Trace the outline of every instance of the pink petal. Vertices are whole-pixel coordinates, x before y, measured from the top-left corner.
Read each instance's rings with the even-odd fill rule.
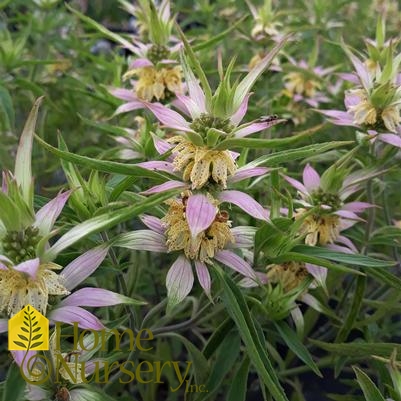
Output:
[[[355,201],[357,202],[351,202],[343,205],[341,209],[357,213],[363,212],[364,210],[368,208],[375,207],[375,205],[365,202],[361,202]]]
[[[190,116],[190,112],[187,108],[186,104],[181,101],[180,99],[176,98],[170,103],[181,112],[187,116]]]
[[[210,297],[211,283],[211,279],[210,275],[209,270],[205,263],[201,262],[202,261],[195,260],[195,267],[198,279],[201,286],[205,292],[208,297]]]
[[[320,177],[319,175],[313,167],[312,168],[308,162],[303,171],[303,182],[308,192],[312,192],[314,190],[319,188],[320,184]]]
[[[188,198],[186,208],[186,217],[188,224],[192,237],[196,237],[200,233],[208,228],[213,222],[215,218],[217,212],[217,208],[212,204],[206,196],[201,194],[196,194],[198,195],[193,195]]]
[[[127,102],[134,101],[138,101],[138,99],[137,97],[132,90],[121,88],[109,88],[108,91],[109,93],[118,98],[122,100],[129,101]]]
[[[314,278],[320,286],[325,287],[325,285],[327,274],[327,269],[323,267],[312,264],[306,263],[305,266],[307,270]]]
[[[64,280],[64,285],[68,290],[72,290],[82,282],[94,272],[100,265],[106,256],[108,252],[108,246],[101,245],[86,252],[74,260],[66,266],[63,270],[61,274]]]
[[[165,229],[162,224],[160,219],[156,217],[148,215],[144,215],[140,217],[141,221],[150,229],[155,232],[160,234],[164,234]]]
[[[63,193],[61,191],[54,199],[50,201],[46,204],[36,213],[35,220],[35,225],[39,230],[41,235],[45,236],[49,234],[54,224],[61,212],[65,205],[72,191],[67,191]]]
[[[37,259],[33,259],[25,261],[13,267],[14,270],[24,273],[31,277],[32,279],[36,279],[36,276],[40,266],[40,262],[39,258],[35,258]]]
[[[79,307],[75,306],[63,306],[55,309],[51,311],[48,318],[54,322],[60,322],[72,325],[76,322],[80,328],[85,329],[101,330],[105,328],[105,327],[98,318],[91,313]]]
[[[358,251],[357,249],[351,240],[346,237],[342,235],[340,235],[336,240],[337,243],[340,243],[344,245],[348,248],[354,253],[358,253]]]
[[[173,174],[174,172],[174,167],[172,163],[165,161],[149,161],[145,162],[137,163],[136,165],[149,170],[156,171],[162,171]]]
[[[325,247],[332,250],[344,253],[345,253],[351,254],[355,252],[353,252],[347,247],[334,244],[327,244]]]
[[[357,127],[358,125],[353,122],[353,116],[348,113],[343,111],[335,110],[320,110],[319,112],[325,115],[330,118],[330,120],[333,124],[340,125],[349,126],[353,126]]]
[[[380,134],[378,137],[380,140],[391,145],[401,148],[401,137],[397,136],[399,135],[391,134]]]
[[[253,247],[254,243],[254,239],[256,231],[256,227],[244,226],[237,226],[233,228],[232,227],[231,232],[235,239],[235,244],[234,242],[233,247],[242,249],[245,248],[249,248]]]
[[[370,90],[370,89],[372,85],[372,78],[365,64],[364,64],[356,57],[353,54],[349,53],[349,56],[354,66],[358,76],[360,79],[362,84],[366,90]]]
[[[188,110],[189,113],[193,120],[199,117],[201,113],[201,110],[197,104],[188,96],[177,94],[177,99],[183,104],[185,109]]]
[[[170,307],[172,307],[179,303],[188,295],[191,290],[193,286],[194,278],[191,263],[185,256],[181,255],[177,259],[170,268],[167,274],[166,280],[166,284],[168,295],[168,302]]]
[[[163,154],[173,148],[174,146],[152,133],[151,135],[152,135],[153,142],[156,149],[159,154]]]
[[[351,219],[355,220],[364,221],[363,219],[359,217],[356,213],[350,211],[344,210],[340,210],[333,213],[339,216],[347,219]]]
[[[206,107],[206,102],[205,95],[201,87],[198,82],[198,80],[193,76],[195,75],[191,74],[190,75],[187,80],[187,85],[190,98],[197,104],[201,113],[205,113],[207,112]]]
[[[240,105],[237,111],[231,116],[230,120],[233,125],[234,123],[234,126],[237,126],[242,120],[248,108],[248,103],[250,95],[251,97],[251,92],[250,94],[247,94]]]
[[[257,278],[255,272],[252,268],[247,262],[232,251],[225,250],[221,250],[215,254],[214,259],[220,262],[243,275],[250,278],[255,279]]]
[[[78,290],[61,301],[59,305],[61,307],[72,306],[95,307],[99,307],[117,305],[122,303],[126,303],[130,299],[122,295],[105,289],[97,288],[86,287]]]
[[[146,103],[146,107],[152,112],[161,123],[168,127],[179,130],[184,131],[192,131],[190,127],[188,122],[178,113],[166,107],[159,103]]]
[[[131,102],[122,105],[117,108],[114,114],[116,115],[139,109],[144,108],[144,106],[143,102],[139,101],[129,101]]]
[[[257,272],[255,272],[256,276],[256,280],[249,277],[246,277],[240,280],[238,284],[240,287],[247,288],[251,288],[256,287],[262,284],[263,285],[268,283],[268,281],[267,277],[265,273]]]
[[[243,180],[248,178],[255,177],[265,174],[269,171],[269,169],[265,167],[242,167],[236,171],[234,175],[229,177],[228,181],[231,183],[239,182]]]
[[[188,185],[180,181],[176,181],[172,180],[166,182],[162,184],[157,185],[145,191],[141,192],[141,194],[146,195],[163,192],[166,191],[173,189],[180,188],[186,188],[187,186]]]
[[[269,122],[260,122],[258,123],[252,123],[242,128],[240,127],[238,130],[234,131],[234,134],[235,138],[242,138],[254,133],[261,131],[273,125]]]
[[[235,204],[251,216],[255,218],[267,221],[269,217],[269,213],[267,209],[265,209],[256,201],[250,196],[240,191],[232,190],[220,192],[219,199],[223,202],[227,202]]]
[[[284,176],[284,179],[300,192],[303,194],[308,195],[309,195],[309,193],[305,186],[301,183],[298,181],[288,176]]]
[[[140,58],[133,61],[130,66],[131,69],[138,68],[146,67],[150,67],[154,65],[149,59],[144,58]]]

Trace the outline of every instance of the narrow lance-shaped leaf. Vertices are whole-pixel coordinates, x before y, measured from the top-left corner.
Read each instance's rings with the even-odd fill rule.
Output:
[[[17,151],[15,165],[15,170],[14,172],[15,178],[22,191],[23,197],[28,206],[33,207],[33,193],[32,170],[31,162],[32,156],[33,137],[37,119],[38,111],[44,97],[40,97],[35,102],[26,122],[22,133]]]

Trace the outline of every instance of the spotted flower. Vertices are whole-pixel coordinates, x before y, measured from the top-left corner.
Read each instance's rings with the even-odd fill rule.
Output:
[[[164,0],[160,5],[151,7],[145,3],[141,3],[141,7],[149,7],[142,11],[145,19],[149,19],[148,23],[150,43],[146,44],[134,38],[132,43],[120,38],[121,43],[137,57],[130,63],[128,71],[124,74],[123,79],[126,80],[133,77],[137,79],[131,81],[133,89],[111,88],[110,93],[114,96],[127,102],[121,106],[116,111],[117,114],[137,109],[143,107],[143,101],[147,102],[158,101],[168,101],[174,98],[177,94],[183,93],[182,82],[182,70],[178,63],[174,54],[181,48],[181,44],[175,38],[171,36],[171,29],[173,22],[170,15],[170,4],[169,0]],[[169,43],[173,43],[170,47]]]
[[[227,178],[227,172],[218,170],[213,173],[213,167],[211,172],[212,180],[207,182],[209,186],[219,204],[225,202],[234,204],[256,219],[267,220],[269,216],[268,210],[266,209],[250,196],[242,191],[218,188],[213,187],[221,181],[231,184],[253,177],[261,176],[268,173],[268,168],[262,167],[244,166],[240,168],[235,168],[235,172]],[[155,146],[160,155],[172,149],[173,154],[170,160],[162,161],[151,161],[138,163],[138,166],[152,170],[168,172],[173,175],[178,175],[177,179],[168,181],[150,188],[142,193],[148,195],[159,193],[172,189],[192,190],[194,185],[185,169],[183,173],[177,174],[178,167],[175,163],[177,157],[174,155],[175,147],[170,142],[154,136]],[[195,172],[205,170],[203,177],[209,177],[209,172],[212,165],[212,161]],[[238,156],[238,153],[232,152],[226,150],[225,156],[234,162]],[[195,171],[192,168],[191,172]],[[215,173],[215,178],[212,177]]]
[[[256,278],[255,274],[248,262],[232,250],[236,248],[248,248],[252,246],[254,230],[250,227],[238,227],[232,228],[229,219],[228,212],[220,209],[215,201],[208,196],[203,194],[189,195],[184,193],[181,197],[172,199],[167,202],[169,209],[162,219],[147,215],[142,217],[143,222],[150,230],[139,230],[119,236],[113,245],[134,249],[165,253],[173,253],[178,256],[167,273],[166,284],[170,306],[177,304],[183,300],[192,289],[194,280],[193,268],[195,268],[199,283],[206,293],[210,297],[211,285],[210,268],[217,262],[221,263],[246,277]]]
[[[0,261],[0,298],[2,310],[6,311],[7,315],[11,316],[19,312],[25,305],[30,304],[51,320],[72,324],[77,321],[78,327],[99,330],[105,327],[96,316],[84,309],[84,307],[94,307],[109,306],[124,303],[131,303],[140,302],[111,291],[100,288],[85,287],[75,291],[77,287],[99,267],[107,254],[108,246],[99,246],[83,254],[71,262],[64,268],[54,263],[41,263],[38,258],[26,261],[14,267],[9,259],[2,257]],[[0,319],[0,332],[7,331],[7,319]],[[61,271],[58,275],[55,271]]]
[[[345,93],[344,100],[346,111],[334,110],[329,110],[321,111],[321,113],[329,117],[330,121],[336,125],[353,126],[368,133],[371,137],[392,145],[397,147],[401,147],[401,118],[400,114],[401,106],[401,79],[396,70],[398,66],[393,66],[393,70],[389,77],[377,64],[373,71],[369,63],[363,62],[355,56],[350,53],[350,57],[355,69],[356,74],[346,74],[344,77],[354,83],[356,87],[349,90]]]
[[[291,65],[293,65],[296,69],[285,75],[283,79],[285,88],[283,92],[285,96],[289,97],[292,101],[297,102],[303,101],[312,107],[318,107],[320,103],[328,102],[330,99],[322,92],[323,78],[328,74],[332,72],[334,68],[327,68],[325,69],[319,66],[311,68],[304,59],[298,62],[290,58]]]
[[[361,184],[366,177],[366,175],[359,173],[349,175],[343,182],[341,188],[337,191],[332,191],[325,185],[316,171],[308,163],[303,171],[303,183],[287,176],[285,178],[291,185],[297,189],[300,196],[298,203],[302,206],[295,210],[295,220],[301,219],[302,221],[300,232],[305,238],[305,243],[312,246],[317,245],[327,245],[334,249],[344,250],[342,245],[349,249],[356,251],[355,247],[350,240],[341,234],[341,231],[352,226],[358,221],[363,220],[357,215],[366,209],[373,206],[369,203],[356,201],[347,203],[347,199],[361,188]]]

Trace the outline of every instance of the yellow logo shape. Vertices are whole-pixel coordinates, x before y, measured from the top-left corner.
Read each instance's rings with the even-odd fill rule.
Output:
[[[23,350],[27,351],[32,350],[36,351],[39,350],[49,350],[49,320],[44,316],[31,305],[26,305],[21,311],[10,319],[8,323],[8,350]]]

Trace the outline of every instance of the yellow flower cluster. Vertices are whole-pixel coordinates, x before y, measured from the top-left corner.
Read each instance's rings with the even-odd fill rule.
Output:
[[[267,266],[267,277],[269,282],[274,283],[280,283],[284,291],[288,292],[297,287],[306,279],[309,275],[304,263],[300,262],[288,262],[281,264],[273,264]]]
[[[186,218],[185,211],[187,197],[183,195],[182,200],[174,199],[170,199],[165,202],[169,205],[169,209],[162,221],[166,226],[165,234],[167,238],[167,245],[169,252],[183,250],[187,258],[192,259],[199,260],[203,262],[209,262],[209,258],[213,258],[216,252],[223,249],[229,243],[234,243],[234,238],[230,229],[231,223],[228,219],[228,213],[224,211],[217,212],[215,219],[208,229],[198,234],[194,239],[191,234]]]
[[[61,277],[53,271],[62,267],[53,263],[47,263],[40,266],[36,275],[36,278],[32,278],[21,272],[12,269],[0,270],[0,311],[6,310],[9,316],[17,313],[28,304],[32,305],[36,309],[44,315],[46,312],[49,295],[68,295],[69,291],[63,286]]]
[[[155,99],[158,101],[166,98],[169,94],[182,93],[182,71],[180,66],[168,67],[158,69],[152,66],[134,69],[124,75],[124,79],[133,76],[138,76],[138,81],[136,82],[135,89],[138,98],[149,102]]]
[[[291,72],[284,77],[285,85],[284,94],[289,97],[291,97],[296,94],[303,95],[309,98],[313,98],[316,94],[316,91],[320,89],[322,85],[318,81],[305,77],[302,73],[298,72]]]
[[[235,173],[237,168],[234,160],[231,154],[228,150],[218,151],[220,150],[211,150],[205,147],[196,146],[191,142],[181,136],[176,136],[167,140],[171,143],[177,143],[172,151],[175,156],[173,163],[177,171],[183,171],[183,180],[192,182],[192,189],[201,189],[211,178],[215,183],[220,184],[223,188],[227,188],[227,178]]]
[[[322,215],[309,215],[304,219],[300,230],[300,234],[305,236],[305,243],[310,246],[321,245],[325,245],[329,243],[333,243],[338,237],[340,233],[340,220],[339,216],[332,214],[324,214]],[[303,218],[306,209],[298,209],[295,215],[295,219]]]
[[[357,104],[349,107],[349,111],[353,114],[355,124],[361,124],[374,125],[381,119],[385,127],[392,132],[397,132],[396,128],[401,122],[400,109],[400,105],[390,105],[381,110],[377,110],[370,102],[364,89],[356,89],[351,91],[352,95],[357,96],[361,101]]]

